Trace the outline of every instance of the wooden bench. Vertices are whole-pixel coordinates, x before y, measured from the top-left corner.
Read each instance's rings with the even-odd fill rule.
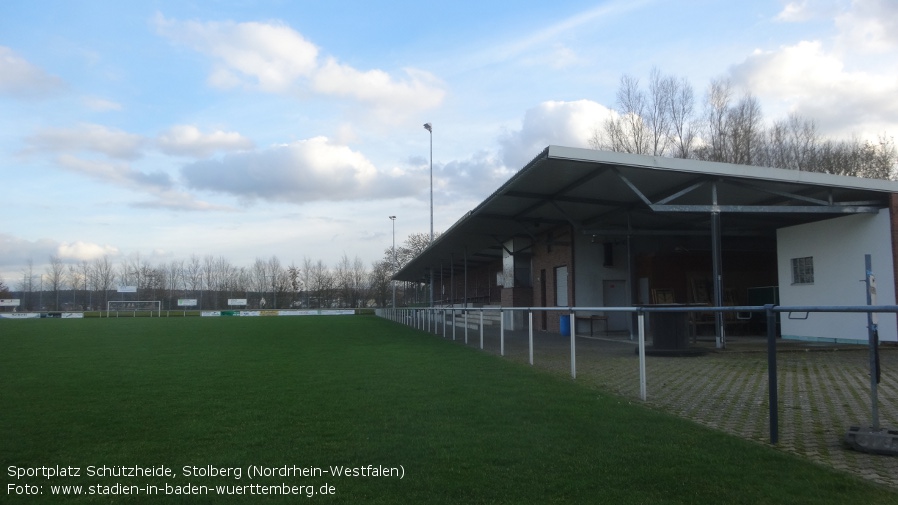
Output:
[[[590,315],[588,316],[577,316],[576,318],[574,330],[576,334],[576,323],[581,321],[585,321],[589,323],[590,333],[589,331],[590,336],[594,336],[594,322],[598,321],[604,323],[604,332],[607,333],[608,325],[607,316],[601,315]]]

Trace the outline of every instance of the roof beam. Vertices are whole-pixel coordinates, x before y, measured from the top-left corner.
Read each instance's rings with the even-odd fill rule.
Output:
[[[777,206],[773,205],[666,205],[651,204],[650,208],[655,212],[707,213],[714,212],[737,213],[796,213],[819,214],[844,214],[877,213],[881,207],[865,206],[827,205],[806,206],[790,205]]]

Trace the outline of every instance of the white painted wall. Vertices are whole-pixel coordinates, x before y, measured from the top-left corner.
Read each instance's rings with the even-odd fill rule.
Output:
[[[603,285],[605,281],[613,280],[618,281],[628,279],[628,253],[626,241],[617,241],[613,247],[613,265],[608,267],[604,266],[604,245],[600,242],[593,243],[588,236],[581,236],[575,243],[575,305],[583,307],[597,307],[610,306],[604,299]],[[622,313],[611,313],[607,312],[603,314],[608,316],[607,328],[611,331],[623,331],[632,330],[629,316]],[[626,299],[631,300],[630,292],[632,288],[625,281]]]
[[[873,271],[877,284],[877,305],[895,304],[895,296],[889,211],[884,209],[877,214],[851,215],[809,224],[783,228],[777,231],[777,255],[780,301],[781,305],[866,305],[864,256],[871,253]],[[811,313],[806,320],[794,319],[804,314],[782,315],[781,328],[783,338],[838,341],[867,341],[866,313]],[[814,269],[814,283],[807,285],[792,285],[791,258],[813,257]],[[898,341],[898,331],[895,314],[880,314],[878,318],[880,341]]]
[[[628,279],[628,265],[627,246],[625,242],[616,243],[613,247],[613,267],[604,267],[604,248],[602,243],[592,243],[587,236],[581,236],[575,242],[575,289],[576,305],[586,307],[598,307],[605,306],[603,298],[603,281],[608,280]]]

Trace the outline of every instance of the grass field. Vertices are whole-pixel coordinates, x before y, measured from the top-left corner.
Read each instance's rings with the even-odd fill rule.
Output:
[[[38,320],[0,322],[0,460],[4,473],[0,503],[260,503],[311,500],[333,503],[834,503],[898,503],[896,494],[760,445],[731,437],[535,370],[370,316],[313,317]],[[168,468],[172,476],[88,476],[89,468],[119,473],[118,467]],[[272,469],[322,469],[318,476],[291,475],[249,478],[250,466]],[[115,492],[120,494],[53,495],[54,486],[81,486],[81,492]],[[41,474],[55,468],[80,468],[79,476],[46,478]],[[371,476],[368,468],[401,469],[403,476]],[[335,476],[337,465],[368,476]],[[216,486],[231,486],[220,490],[256,494],[221,497]],[[231,476],[209,476],[209,467],[230,470]],[[206,485],[208,494],[164,495],[169,492],[201,491]],[[286,490],[301,495],[262,494]],[[38,474],[14,477],[9,472]],[[37,490],[39,495],[15,494]]]

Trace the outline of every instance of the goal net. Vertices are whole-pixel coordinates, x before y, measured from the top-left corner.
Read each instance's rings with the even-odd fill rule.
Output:
[[[127,301],[120,300],[116,301],[107,301],[107,317],[112,317],[113,313],[117,318],[121,315],[135,317],[141,316],[146,317],[161,317],[161,301]]]

